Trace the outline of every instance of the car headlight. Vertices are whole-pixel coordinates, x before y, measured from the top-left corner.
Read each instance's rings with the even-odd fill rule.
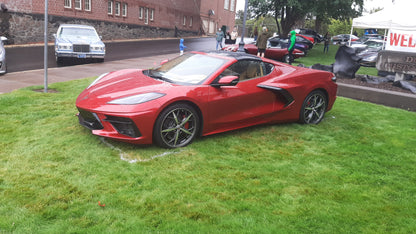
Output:
[[[72,50],[72,44],[59,44],[55,47],[59,50]]]
[[[129,105],[133,105],[147,102],[164,96],[166,95],[162,93],[150,92],[152,93],[148,93],[140,94],[136,95],[122,98],[113,100],[113,101],[108,102],[108,104]]]
[[[91,50],[98,51],[105,51],[105,46],[97,45],[91,45]]]
[[[87,88],[88,89],[95,84],[104,77],[108,74],[110,74],[108,72],[103,74],[102,74],[91,83]]]

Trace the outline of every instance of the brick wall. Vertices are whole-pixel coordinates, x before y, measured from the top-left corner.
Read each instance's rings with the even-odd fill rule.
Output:
[[[64,0],[48,0],[49,29],[50,39],[53,40],[52,34],[55,33],[59,24],[66,23],[79,23],[91,25],[95,27],[104,40],[128,39],[156,37],[171,37],[175,36],[175,32],[179,32],[179,36],[200,35],[202,26],[201,15],[201,1],[224,7],[224,0],[113,0],[113,13],[108,15],[108,0],[91,0],[91,10],[89,11],[84,8],[85,0],[81,1],[82,5],[82,9],[75,9],[75,0],[71,0],[72,4],[71,8],[64,8]],[[7,13],[11,15],[10,22],[10,28],[8,34],[16,44],[43,41],[44,0],[2,0],[10,10]],[[221,25],[233,26],[235,13],[219,10],[219,14],[217,17],[217,23]],[[144,17],[140,18],[139,13],[141,8],[154,12],[154,18],[146,23]],[[121,6],[127,3],[127,15],[124,17],[120,11],[120,16],[115,14],[115,9],[116,2],[120,2]]]

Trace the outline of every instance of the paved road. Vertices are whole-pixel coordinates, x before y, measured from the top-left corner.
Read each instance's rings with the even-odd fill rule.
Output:
[[[159,39],[157,40],[140,40],[130,41],[106,42],[106,55],[105,62],[127,59],[152,56],[175,53],[179,53],[179,39]],[[9,73],[29,70],[40,69],[44,67],[44,58],[43,60],[44,49],[43,45],[37,45],[35,46],[16,46],[6,47],[6,52],[8,68]],[[185,46],[187,46],[187,50],[202,50],[215,49],[215,38],[202,37],[204,38],[185,38]],[[48,67],[50,68],[57,67],[54,54],[54,45],[48,45]],[[78,65],[82,63],[72,62],[66,65]]]
[[[105,62],[106,63],[96,63],[77,65],[74,66],[58,67],[48,69],[48,84],[90,77],[97,76],[103,73],[121,69],[134,68],[149,68],[158,65],[161,61],[178,56],[178,52],[174,54],[168,54],[153,56],[129,59]],[[7,93],[20,88],[31,86],[42,86],[43,90],[45,78],[44,69],[39,69],[35,70],[9,73],[3,76],[0,76],[0,94]]]

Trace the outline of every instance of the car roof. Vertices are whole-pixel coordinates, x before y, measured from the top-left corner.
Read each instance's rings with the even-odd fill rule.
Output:
[[[248,59],[261,61],[263,60],[259,57],[254,55],[248,54],[244,52],[235,52],[218,50],[209,50],[207,51],[202,51],[200,52],[207,54],[205,55],[210,55],[222,57],[232,58],[238,60],[243,60]]]

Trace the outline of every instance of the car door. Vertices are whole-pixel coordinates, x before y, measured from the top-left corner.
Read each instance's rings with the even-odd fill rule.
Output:
[[[205,132],[212,132],[228,130],[244,127],[265,122],[267,116],[273,111],[276,98],[273,92],[257,87],[258,84],[270,78],[271,69],[265,69],[265,64],[259,60],[242,60],[233,64],[219,76],[236,75],[240,78],[237,85],[231,86],[210,87],[209,90],[208,114],[205,120]]]

